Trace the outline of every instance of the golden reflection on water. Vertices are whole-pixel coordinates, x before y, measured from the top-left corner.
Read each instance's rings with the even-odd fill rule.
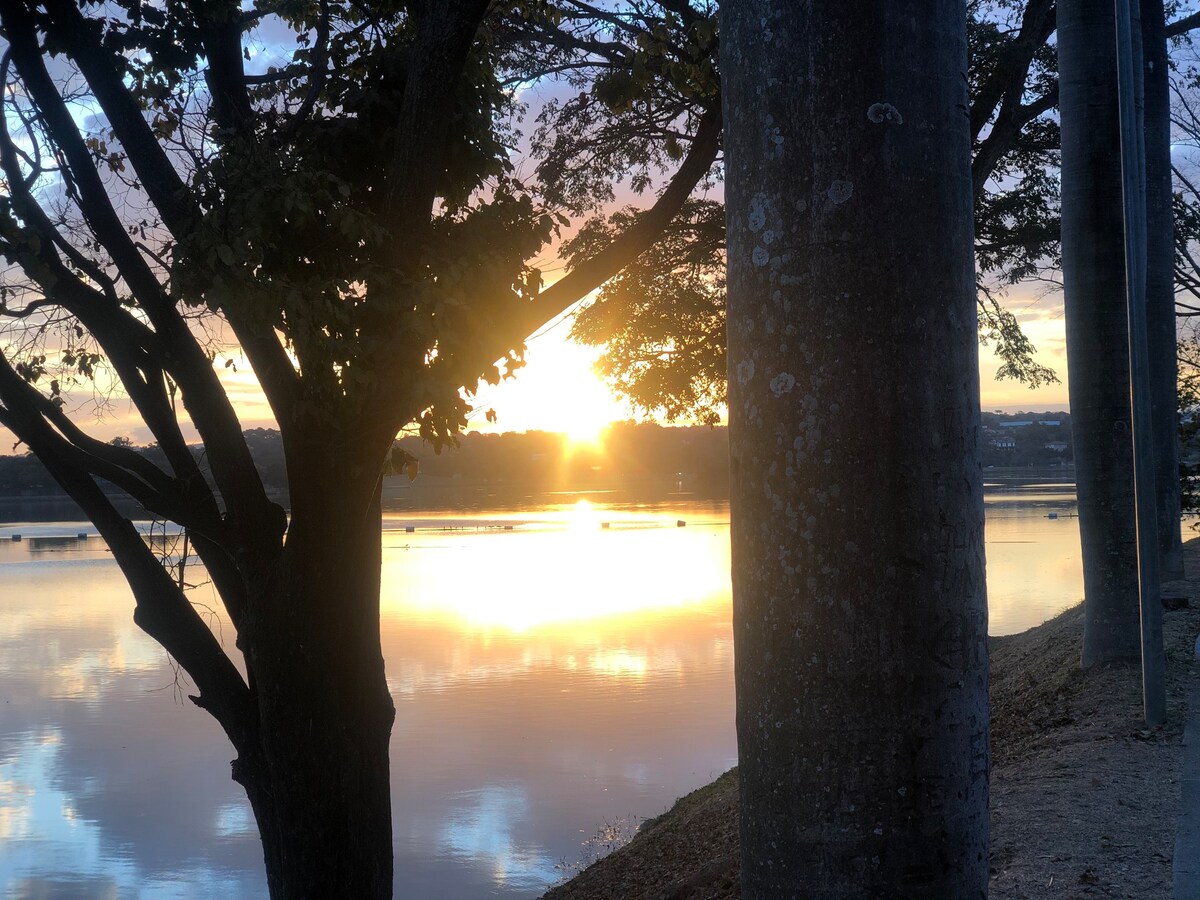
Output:
[[[1013,634],[1038,625],[1065,609],[1082,601],[1082,566],[1080,557],[1078,518],[1060,513],[1054,520],[1047,517],[1053,509],[1044,507],[1003,509],[998,504],[989,508],[985,529],[989,624],[989,635],[996,636]]]
[[[729,597],[729,564],[728,527],[715,515],[680,527],[672,517],[643,512],[602,510],[584,499],[564,509],[501,523],[485,531],[439,531],[438,519],[426,520],[410,535],[397,517],[384,542],[382,615],[441,622],[463,630],[522,633],[556,624],[581,623],[619,615],[626,628],[643,619]]]

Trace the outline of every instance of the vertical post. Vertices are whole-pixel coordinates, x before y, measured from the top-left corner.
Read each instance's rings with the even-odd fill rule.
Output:
[[[1145,171],[1144,137],[1138,115],[1130,0],[1115,0],[1115,6],[1125,235],[1130,377],[1142,662],[1144,715],[1148,727],[1165,722],[1165,665],[1158,569],[1158,544],[1145,301],[1146,268]]]

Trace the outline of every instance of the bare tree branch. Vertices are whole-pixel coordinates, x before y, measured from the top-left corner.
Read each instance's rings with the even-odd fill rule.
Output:
[[[56,25],[55,38],[63,42],[82,73],[122,145],[145,190],[172,234],[180,237],[199,217],[199,212],[185,186],[126,86],[116,58],[100,41],[100,32],[84,18],[74,0],[46,0],[46,5]]]
[[[18,377],[0,354],[0,423],[18,433],[63,488],[77,501],[100,531],[130,583],[136,603],[135,622],[169,652],[189,674],[201,693],[192,699],[216,717],[236,747],[244,746],[255,728],[249,690],[237,670],[192,606],[128,520],[119,514],[90,475],[76,465],[68,442],[55,432],[37,412],[30,392],[34,390]]]

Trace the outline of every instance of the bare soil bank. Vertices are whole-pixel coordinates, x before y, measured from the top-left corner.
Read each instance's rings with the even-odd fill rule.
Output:
[[[1200,539],[1185,546],[1188,580],[1164,585],[1164,596],[1187,596],[1190,608],[1164,612],[1168,686],[1168,723],[1150,732],[1142,724],[1140,669],[1122,666],[1083,674],[1078,663],[1082,634],[1081,605],[1025,633],[991,640],[992,761],[990,897],[1030,899],[1112,897],[1160,900],[1171,896],[1172,856],[1179,809],[1182,738],[1188,693],[1200,676],[1193,654],[1200,627]],[[733,770],[678,801],[666,814],[646,822],[628,844],[547,893],[544,900],[717,900],[738,897],[737,770]]]

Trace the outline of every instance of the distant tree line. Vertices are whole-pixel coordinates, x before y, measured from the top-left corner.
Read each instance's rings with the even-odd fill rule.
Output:
[[[566,435],[541,431],[495,434],[469,433],[462,436],[457,446],[436,452],[430,444],[415,436],[403,438],[398,446],[418,461],[418,479],[452,479],[463,484],[519,485],[534,489],[578,489],[599,485],[671,482],[723,497],[728,487],[728,445],[725,427],[665,427],[651,423],[616,423],[605,433],[602,446],[575,445]],[[0,456],[0,498],[67,496],[33,454]],[[259,428],[243,433],[266,489],[281,499],[287,497],[287,471],[279,431]],[[162,450],[156,445],[135,446],[128,438],[120,437],[112,445],[135,451],[151,462],[161,463]],[[191,447],[201,471],[211,478],[201,446]],[[124,493],[114,487],[113,495]]]
[[[616,423],[606,432],[600,446],[578,445],[562,434],[537,431],[518,433],[490,434],[470,433],[461,437],[458,447],[437,454],[417,438],[404,438],[400,446],[419,460],[420,477],[453,478],[470,483],[517,483],[543,489],[583,488],[600,484],[633,484],[649,482],[682,482],[686,487],[724,493],[728,483],[728,448],[726,428],[713,426],[665,427],[651,423]]]

